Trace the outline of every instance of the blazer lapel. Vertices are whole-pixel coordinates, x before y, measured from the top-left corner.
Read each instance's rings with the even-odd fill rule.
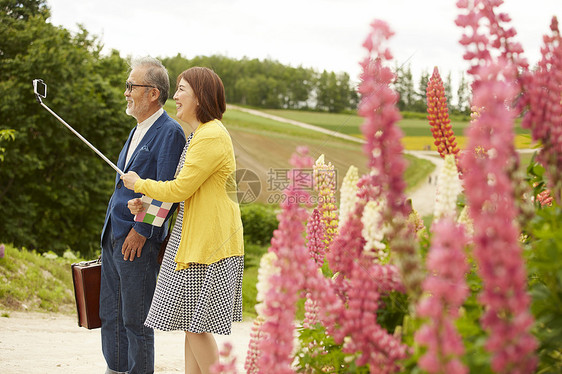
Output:
[[[122,151],[119,156],[118,160],[117,165],[119,169],[124,170],[126,158],[128,151],[133,135],[136,130],[136,125],[131,131]]]
[[[141,140],[131,157],[128,164],[127,164],[125,169],[121,169],[126,173],[130,167],[141,149],[149,144],[156,135],[159,129],[165,121],[168,116],[165,110],[162,115],[158,118],[150,128]],[[128,141],[130,144],[131,136]]]

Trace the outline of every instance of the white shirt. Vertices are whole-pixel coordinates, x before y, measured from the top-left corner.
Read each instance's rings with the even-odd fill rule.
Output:
[[[129,146],[126,159],[125,165],[128,164],[132,155],[143,138],[150,128],[154,123],[164,112],[163,108],[161,108],[144,121],[138,124],[137,125]]]

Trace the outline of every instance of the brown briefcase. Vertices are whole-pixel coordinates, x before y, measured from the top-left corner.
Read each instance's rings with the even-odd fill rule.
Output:
[[[99,317],[99,303],[101,275],[101,257],[96,260],[71,264],[78,319],[78,325],[91,329],[97,328],[101,327],[101,321]]]

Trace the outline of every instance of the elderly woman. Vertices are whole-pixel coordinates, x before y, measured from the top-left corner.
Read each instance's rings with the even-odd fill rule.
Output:
[[[160,201],[180,203],[178,216],[167,246],[154,297],[145,325],[152,328],[166,331],[175,330],[185,330],[185,370],[189,373],[207,373],[211,365],[218,360],[218,350],[213,334],[230,334],[232,321],[242,321],[243,231],[239,207],[236,199],[235,162],[232,142],[228,132],[220,121],[226,108],[224,87],[220,78],[210,69],[195,66],[180,74],[175,95],[177,117],[193,130],[187,141],[174,181],[162,182],[139,178],[135,172],[126,173],[122,178],[126,187]],[[129,201],[129,208],[134,215],[143,211],[140,198]]]

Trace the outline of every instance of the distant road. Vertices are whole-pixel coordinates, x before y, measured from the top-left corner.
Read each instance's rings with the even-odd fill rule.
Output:
[[[249,113],[250,114],[274,120],[281,122],[288,123],[299,127],[326,134],[335,137],[348,140],[362,144],[366,141],[363,139],[333,131],[317,126],[281,117],[273,115],[256,110],[245,108],[234,105],[228,104],[227,108],[233,109]]]

